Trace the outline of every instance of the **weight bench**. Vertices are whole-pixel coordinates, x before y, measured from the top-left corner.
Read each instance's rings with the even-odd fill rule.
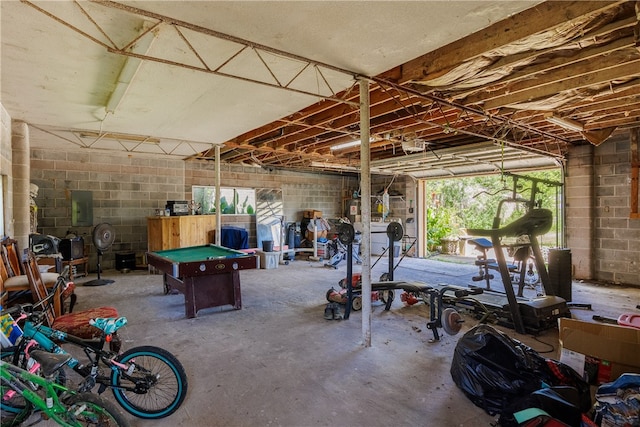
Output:
[[[434,336],[433,341],[438,341],[440,338],[438,328],[443,328],[449,335],[455,335],[460,330],[462,321],[460,316],[454,308],[443,308],[443,300],[446,293],[453,293],[453,298],[458,299],[483,293],[483,288],[466,288],[455,286],[446,286],[438,288],[419,282],[395,281],[371,282],[372,291],[390,291],[385,303],[385,311],[389,311],[394,298],[393,291],[399,289],[414,296],[416,302],[421,300],[426,303],[428,299],[430,311],[430,319],[427,323],[427,328],[431,330]],[[355,293],[360,294],[361,298],[361,289],[359,286]]]

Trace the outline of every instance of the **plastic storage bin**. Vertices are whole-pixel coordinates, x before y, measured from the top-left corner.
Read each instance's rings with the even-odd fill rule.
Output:
[[[258,251],[260,259],[260,269],[274,269],[278,267],[279,262],[279,258],[280,252],[270,252]]]

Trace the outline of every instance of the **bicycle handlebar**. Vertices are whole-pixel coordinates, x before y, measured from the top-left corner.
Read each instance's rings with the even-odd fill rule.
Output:
[[[19,304],[0,311],[0,315],[10,315],[14,318],[24,314],[27,319],[34,323],[39,323],[44,320],[43,311],[38,311],[34,308],[40,304],[25,303],[27,304]]]
[[[22,305],[16,305],[5,309],[4,308],[0,311],[0,315],[4,316],[5,315],[9,315],[13,316],[22,312],[25,311]],[[28,305],[32,305],[30,304],[25,304],[25,306]]]

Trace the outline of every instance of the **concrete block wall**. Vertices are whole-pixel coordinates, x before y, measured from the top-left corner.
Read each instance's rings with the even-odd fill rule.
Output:
[[[595,266],[593,240],[595,223],[594,214],[594,198],[593,179],[594,175],[593,154],[594,148],[591,144],[572,148],[568,154],[568,159],[565,180],[566,218],[566,235],[567,247],[571,249],[573,272],[574,279],[593,279],[595,274]]]
[[[37,199],[39,232],[62,238],[71,233],[83,237],[90,259],[89,271],[96,271],[97,255],[92,243],[91,233],[95,225],[105,222],[115,226],[115,244],[103,255],[102,269],[115,268],[115,254],[119,252],[133,252],[141,256],[147,250],[147,234],[146,217],[154,215],[156,209],[164,207],[167,200],[184,199],[184,162],[176,159],[90,150],[70,150],[31,148],[31,181],[40,187]],[[93,226],[74,227],[71,218],[71,195],[73,190],[91,191],[93,196]]]
[[[342,217],[342,195],[348,189],[359,185],[356,177],[347,175],[303,173],[229,164],[221,164],[221,187],[282,189],[283,198],[283,207],[286,224],[302,220],[304,210],[317,210],[322,212],[324,218]],[[215,185],[215,162],[199,160],[185,162],[185,194],[190,200],[192,185],[204,185],[211,186]],[[250,237],[250,246],[256,246],[256,232],[255,217],[250,215],[224,215],[222,224],[229,224],[247,229]]]
[[[569,153],[566,172],[567,232],[567,246],[572,250],[572,261],[575,279],[597,280],[609,283],[640,286],[640,219],[630,219],[630,167],[631,155],[629,133],[624,133],[614,137],[597,147],[586,145],[572,148]]]
[[[630,219],[630,196],[631,158],[630,135],[626,133],[604,143],[595,149],[594,154],[595,218],[596,222],[594,239],[596,279],[613,283],[628,284],[640,286],[640,219]]]
[[[118,153],[90,150],[70,150],[31,148],[31,181],[40,187],[37,203],[39,208],[39,232],[62,238],[71,233],[84,237],[90,258],[89,270],[95,273],[97,262],[96,251],[91,242],[92,227],[73,227],[71,223],[71,191],[76,190],[92,191],[93,197],[93,223],[109,222],[116,230],[115,244],[103,255],[102,269],[115,269],[115,254],[119,252],[134,252],[141,257],[147,251],[147,230],[146,217],[155,215],[155,210],[164,207],[167,200],[191,200],[191,185],[215,185],[215,163],[197,160],[185,161],[179,159],[128,153]],[[300,221],[304,209],[322,210],[325,217],[341,216],[341,197],[343,186],[353,186],[356,178],[338,175],[307,174],[223,164],[221,168],[221,186],[252,188],[281,188],[283,192],[284,210],[287,221]],[[229,224],[245,228],[250,232],[250,243],[256,244],[255,217],[248,215],[223,215],[222,224]]]
[[[390,194],[399,194],[402,196],[390,197],[390,218],[401,218],[404,230],[404,234],[411,237],[417,237],[417,222],[418,217],[417,196],[417,185],[415,181],[409,177],[403,176],[396,176],[395,178],[391,176],[375,175],[371,179],[372,195],[376,194],[382,189],[390,185],[389,190]],[[375,213],[375,202],[378,200],[374,196],[372,206],[372,213]],[[408,212],[411,207],[413,208],[413,213]],[[410,218],[412,218],[411,222],[406,221]]]

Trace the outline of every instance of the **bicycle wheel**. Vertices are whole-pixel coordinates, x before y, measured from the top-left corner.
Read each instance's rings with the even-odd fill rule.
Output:
[[[70,396],[64,403],[69,406],[63,420],[73,426],[120,427],[128,427],[129,423],[123,414],[115,405],[95,394],[89,393],[81,393]]]
[[[119,369],[112,372],[112,390],[117,402],[127,411],[137,417],[147,419],[157,419],[165,417],[176,411],[184,400],[187,392],[187,376],[181,363],[169,352],[161,348],[150,346],[141,346],[129,350],[118,356],[117,361],[123,364],[131,364],[135,369],[126,371]]]

